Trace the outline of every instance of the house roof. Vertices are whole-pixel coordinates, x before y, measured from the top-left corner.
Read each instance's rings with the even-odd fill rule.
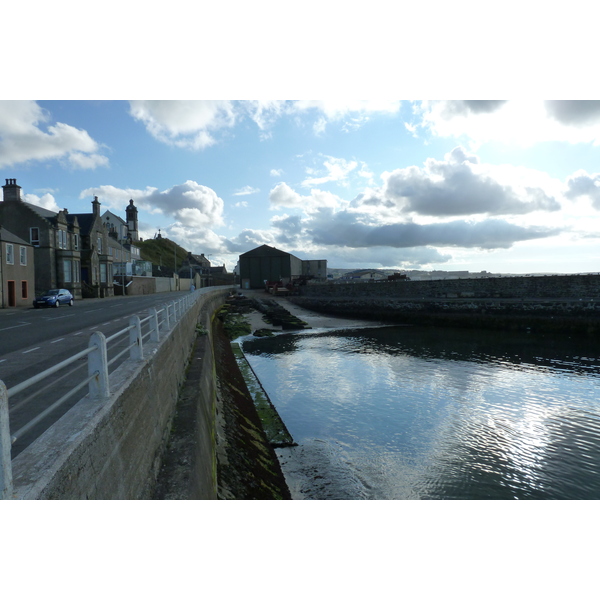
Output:
[[[244,257],[247,256],[293,256],[288,253],[273,247],[264,244],[260,246],[240,255]]]
[[[71,219],[76,217],[78,221],[81,235],[88,235],[90,232],[95,220],[95,216],[94,213],[79,213],[75,214],[68,214],[67,217],[71,223]]]
[[[22,202],[26,205],[40,216],[50,220],[56,219],[57,213],[36,205],[26,202]]]
[[[122,219],[122,218],[108,210],[107,210],[103,213],[102,217],[103,221],[106,221],[107,215],[110,215],[111,218],[116,220],[120,222],[121,225],[127,226],[127,225],[126,221]]]
[[[0,240],[4,242],[20,244],[21,245],[27,245],[27,246],[31,245],[30,243],[25,241],[17,236],[13,234],[2,226],[0,226]]]

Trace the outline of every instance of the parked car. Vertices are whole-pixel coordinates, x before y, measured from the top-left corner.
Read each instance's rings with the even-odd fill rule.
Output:
[[[58,308],[62,304],[67,304],[73,307],[74,301],[74,297],[68,289],[52,289],[41,296],[35,298],[33,304],[34,308],[38,308],[41,306],[46,306]]]

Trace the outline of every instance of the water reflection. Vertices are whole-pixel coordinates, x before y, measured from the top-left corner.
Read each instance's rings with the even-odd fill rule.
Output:
[[[296,498],[491,498],[495,499],[600,498],[600,363],[595,345],[589,341],[548,339],[520,334],[400,327],[308,332],[243,342],[244,351],[299,446],[280,453],[285,472],[295,481]]]

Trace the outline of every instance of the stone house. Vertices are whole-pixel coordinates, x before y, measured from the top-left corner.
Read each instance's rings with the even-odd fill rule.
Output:
[[[210,262],[203,253],[199,255],[188,252],[187,258],[182,261],[182,265],[178,272],[179,277],[183,279],[194,279],[199,285],[199,287],[207,287],[212,285],[211,266]]]
[[[4,308],[24,306],[31,306],[35,291],[34,283],[35,281],[34,250],[32,245],[0,226],[0,308]]]
[[[81,241],[81,271],[82,293],[84,297],[108,297],[114,295],[113,280],[113,257],[109,249],[109,240],[108,231],[103,222],[100,212],[101,205],[96,196],[92,202],[92,213],[79,213],[71,216],[76,218],[79,224]]]
[[[38,295],[52,288],[68,288],[77,300],[82,298],[81,267],[81,249],[80,226],[76,215],[69,215],[66,209],[56,213],[21,200],[21,187],[17,185],[16,179],[6,179],[6,185],[2,186],[3,192],[3,200],[0,204],[0,224],[14,235],[33,246],[34,256],[35,290],[33,295]]]

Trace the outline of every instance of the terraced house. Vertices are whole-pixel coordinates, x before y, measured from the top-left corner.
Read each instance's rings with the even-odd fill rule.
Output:
[[[30,306],[33,299],[34,287],[34,264],[33,247],[28,243],[0,226],[0,308],[7,308],[21,306]]]
[[[17,185],[16,179],[6,179],[6,185],[2,186],[3,190],[3,200],[0,204],[0,224],[12,233],[29,243],[33,246],[35,259],[35,295],[40,294],[51,288],[62,287],[70,289],[76,298],[82,298],[81,289],[80,264],[81,260],[80,243],[80,229],[77,217],[68,215],[68,211],[62,210],[57,213],[23,201],[21,197],[21,187]]]
[[[35,261],[35,295],[40,294],[51,288],[68,288],[78,300],[84,297],[101,297],[113,295],[112,257],[109,252],[108,234],[100,215],[100,203],[95,196],[92,204],[92,213],[70,214],[65,208],[57,213],[24,201],[21,197],[21,188],[14,179],[7,179],[3,188],[3,200],[0,204],[0,225],[10,232],[33,246]]]

